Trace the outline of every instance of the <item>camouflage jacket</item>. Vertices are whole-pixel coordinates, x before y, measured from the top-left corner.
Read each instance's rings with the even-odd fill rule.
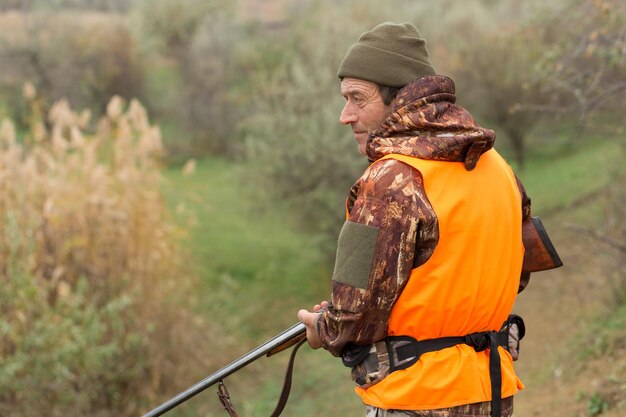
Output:
[[[358,288],[333,280],[331,305],[321,316],[318,327],[323,346],[338,357],[346,344],[367,345],[382,339],[386,336],[388,321],[392,307],[408,280],[411,270],[427,261],[437,245],[439,232],[437,218],[426,196],[421,175],[410,166],[392,159],[388,159],[370,166],[353,186],[347,199],[349,221],[379,228],[367,288]],[[368,157],[372,163],[388,154],[401,154],[426,159],[464,163],[467,170],[473,169],[480,156],[493,147],[495,136],[494,131],[477,126],[470,113],[455,104],[455,87],[452,80],[444,76],[430,76],[416,80],[402,89],[394,101],[392,114],[370,135],[367,145]],[[521,191],[524,217],[530,216],[530,201],[518,180]]]

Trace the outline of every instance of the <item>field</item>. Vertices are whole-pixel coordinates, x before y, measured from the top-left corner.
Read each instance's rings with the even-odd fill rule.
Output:
[[[497,131],[496,147],[518,172],[566,266],[535,276],[514,307],[525,319],[528,330],[517,369],[527,388],[516,397],[516,417],[623,417],[626,413],[626,131],[622,123],[626,97],[626,5],[620,0],[491,1],[481,0],[423,2],[396,0],[393,6],[374,0],[68,0],[42,1],[0,0],[0,417],[133,417],[162,402],[296,322],[296,311],[328,298],[338,230],[344,220],[344,195],[367,162],[356,153],[349,129],[337,122],[342,103],[335,71],[345,52],[363,31],[383,21],[410,21],[420,29],[437,72],[455,80],[458,103],[470,111],[479,124]],[[363,415],[348,372],[335,357],[304,347],[298,357],[291,398],[283,416]],[[269,415],[277,399],[288,354],[258,361],[226,381],[240,416]],[[210,388],[171,414],[187,417],[226,415]]]

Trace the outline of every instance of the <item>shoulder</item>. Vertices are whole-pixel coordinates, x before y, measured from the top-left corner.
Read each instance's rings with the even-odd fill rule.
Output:
[[[422,177],[419,171],[409,165],[394,159],[378,160],[371,164],[360,179],[360,194],[365,197],[375,197],[381,199],[404,199],[415,194],[415,187],[422,188]]]

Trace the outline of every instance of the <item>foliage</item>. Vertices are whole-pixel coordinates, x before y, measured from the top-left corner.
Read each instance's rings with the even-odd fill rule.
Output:
[[[116,97],[108,104],[106,117],[100,121],[95,132],[88,130],[89,112],[74,113],[65,101],[55,103],[45,121],[37,116],[42,113],[34,99],[34,88],[27,87],[34,111],[30,131],[20,140],[10,120],[4,119],[0,132],[0,279],[0,414],[7,416],[47,415],[52,416],[128,416],[137,414],[164,393],[175,389],[181,376],[188,377],[202,360],[194,356],[195,336],[209,329],[180,304],[192,305],[191,279],[173,281],[173,277],[183,273],[183,253],[177,245],[177,232],[160,195],[159,155],[162,151],[159,129],[149,123],[145,110],[134,100],[126,111],[121,99]]]
[[[522,110],[520,103],[541,100],[541,84],[533,79],[532,65],[540,54],[541,46],[529,29],[511,27],[485,31],[474,26],[475,37],[467,38],[459,44],[459,60],[461,64],[455,75],[465,86],[471,97],[471,103],[477,114],[497,124],[504,132],[511,142],[518,165],[523,168],[526,152],[524,145],[527,136],[539,118],[539,114]]]
[[[242,72],[239,66],[238,48],[247,41],[242,27],[233,21],[233,16],[226,11],[219,11],[206,16],[197,29],[191,40],[184,59],[180,64],[180,70],[185,80],[185,84],[181,96],[185,105],[181,105],[182,118],[189,130],[195,132],[196,149],[204,153],[232,155],[239,150],[241,142],[237,137],[237,124],[242,117],[241,97],[237,97],[234,91],[236,84],[241,82]]]
[[[609,405],[603,397],[597,392],[590,397],[588,407],[589,416],[592,417],[599,415],[603,413],[609,409]]]
[[[110,12],[127,12],[132,6],[135,0],[0,0],[0,11],[5,10],[16,10],[29,11],[35,9],[68,9],[91,10]]]
[[[59,10],[60,9],[69,9],[96,10],[104,12],[127,12],[132,6],[135,0],[30,0],[26,3],[30,3],[30,7],[38,9],[44,9],[46,8]],[[25,1],[20,0],[22,4]]]
[[[143,95],[143,74],[134,40],[123,19],[116,15],[92,14],[87,15],[74,12],[66,12],[53,15],[46,11],[19,14],[5,14],[0,17],[0,59],[1,65],[0,86],[7,90],[14,103],[18,101],[21,85],[27,81],[34,83],[44,104],[48,107],[52,102],[65,98],[77,107],[87,107],[102,113],[110,96],[119,95],[129,98]],[[23,114],[13,114],[21,130],[24,126]]]
[[[140,0],[137,7],[141,20],[142,32],[156,41],[166,55],[171,55],[177,58],[182,58],[191,43],[196,32],[201,25],[204,19],[220,9],[226,3],[220,0]]]
[[[342,50],[338,47],[340,31],[327,21],[302,21],[304,28],[314,22],[324,25],[316,28],[317,36],[315,40],[303,35],[305,31],[292,31],[294,35],[287,46],[288,50],[294,45],[299,45],[301,52],[286,59],[269,72],[255,72],[250,81],[252,106],[245,124],[246,150],[249,182],[265,196],[267,205],[267,197],[285,202],[309,230],[335,234],[342,219],[343,201],[352,182],[357,178],[358,172],[356,144],[349,134],[349,130],[338,123],[338,111],[341,107],[341,98],[338,93],[338,81],[336,77],[336,64],[340,61]],[[308,16],[321,17],[312,13]]]
[[[591,114],[602,112],[612,112],[612,108],[624,105],[626,86],[626,6],[623,2],[607,0],[568,0],[549,7],[538,9],[537,16],[542,16],[532,21],[534,31],[537,32],[545,49],[542,59],[537,61],[536,68],[538,75],[543,82],[543,88],[550,100],[543,105],[541,109],[553,114],[570,112],[578,115],[584,128]],[[572,25],[571,21],[576,21],[576,25]]]
[[[332,240],[324,247],[313,234],[321,230],[335,238],[346,192],[364,165],[349,130],[336,122],[342,105],[335,73],[341,56],[361,32],[384,20],[413,21],[426,38],[436,68],[455,77],[460,104],[491,123],[480,107],[486,93],[513,92],[503,106],[507,120],[548,114],[541,128],[568,123],[582,115],[601,114],[610,123],[623,105],[618,93],[623,77],[623,18],[618,1],[497,2],[486,0],[423,2],[397,0],[393,6],[377,1],[307,1],[283,23],[244,22],[212,7],[236,2],[159,0],[136,2],[146,25],[129,24],[119,15],[65,14],[66,18],[19,16],[17,26],[3,26],[0,50],[12,45],[34,52],[0,60],[0,114],[14,114],[18,135],[6,124],[1,154],[12,148],[18,162],[0,164],[0,318],[0,414],[12,416],[49,415],[135,415],[188,384],[234,355],[233,345],[241,352],[293,321],[292,308],[327,292],[328,272],[318,251],[321,247],[332,253]],[[127,128],[104,128],[94,132],[86,114],[71,116],[73,128],[63,128],[63,141],[52,141],[55,121],[42,118],[53,97],[68,96],[74,105],[103,109],[114,91],[128,98],[142,94],[144,72],[151,83],[144,99],[173,133],[168,151],[183,142],[205,141],[208,145],[185,148],[188,156],[200,157],[202,152],[227,152],[238,156],[245,139],[245,176],[238,182],[231,163],[211,158],[198,163],[197,177],[175,177],[169,197],[175,206],[189,188],[195,190],[186,203],[198,214],[188,243],[195,256],[181,272],[181,250],[172,241],[178,236],[156,190],[158,181],[145,172],[155,173],[159,165],[145,165],[135,152],[118,153]],[[556,212],[599,197],[612,176],[598,168],[617,161],[614,143],[571,145],[547,134],[538,134],[530,125],[524,138],[543,146],[523,148],[529,167],[523,178],[539,212]],[[300,415],[319,415],[322,401],[334,413],[356,397],[347,395],[351,385],[344,368],[316,351],[304,368],[308,380],[296,385],[291,407]],[[473,85],[461,70],[469,63],[455,46],[472,38],[477,66],[484,60],[506,70],[510,60],[520,79],[494,78],[492,85]],[[245,410],[269,410],[280,371],[270,366],[238,385],[248,387]],[[138,68],[133,83],[109,83],[100,68],[111,53],[110,44]],[[623,204],[618,183],[607,196],[607,236],[622,243]],[[26,75],[48,96],[34,115],[18,98]],[[121,31],[119,42],[108,43],[108,35],[90,33],[95,17],[119,23],[111,32]],[[517,43],[514,48],[485,58],[485,39],[494,39],[501,52],[507,45],[500,36]],[[239,324],[237,345],[212,322]],[[87,170],[87,144],[97,144],[94,170]],[[294,233],[289,220],[295,212],[309,233]],[[325,381],[341,378],[346,387],[327,393]],[[185,307],[194,307],[212,318],[206,325]],[[190,293],[188,281],[198,272],[205,280]],[[36,167],[33,176],[18,174],[28,163]],[[526,95],[521,78],[540,94]],[[210,346],[212,354],[194,352],[194,346]],[[54,0],[58,5],[79,4],[80,0]],[[134,147],[142,130],[131,129]],[[123,91],[96,86],[126,85]],[[244,193],[248,184],[255,190],[254,198]],[[284,307],[279,314],[267,311],[268,307]],[[201,309],[196,306],[196,294],[204,299]],[[111,108],[122,120],[130,115]],[[28,42],[16,36],[26,29]],[[531,42],[532,49],[525,50],[522,43]]]
[[[479,20],[470,15],[451,24],[460,33],[470,30],[474,36],[455,40],[450,69],[471,109],[477,116],[494,123],[511,143],[517,164],[522,168],[527,154],[525,147],[536,126],[553,131],[553,126],[575,120],[583,127],[587,125],[591,116],[600,112],[609,112],[619,104],[618,95],[626,89],[626,63],[623,46],[625,42],[624,20],[626,10],[619,2],[578,0],[567,0],[553,3],[526,2],[522,4],[504,3],[494,12],[484,12],[490,19]],[[518,16],[515,20],[507,19],[512,13]]]
[[[592,326],[581,334],[577,336],[577,340],[582,341],[575,350],[577,357],[574,369],[569,371],[585,375],[589,369],[605,369],[592,380],[586,379],[587,384],[591,385],[592,389],[590,396],[582,392],[580,400],[587,399],[587,415],[591,417],[605,414],[613,416],[622,415],[626,404],[624,393],[626,392],[626,355],[626,303],[612,310],[609,314],[604,314],[594,320]],[[604,366],[598,365],[602,363],[606,364]]]
[[[176,80],[171,86],[169,98],[157,93],[160,99],[167,98],[168,102],[150,102],[150,107],[161,107],[164,118],[172,120],[189,134],[180,134],[175,143],[167,143],[173,158],[212,154],[233,155],[239,142],[235,136],[235,127],[241,112],[233,92],[235,84],[241,81],[243,71],[239,68],[237,51],[248,39],[243,32],[243,26],[233,13],[233,3],[222,0],[186,0],[182,2],[171,0],[141,1],[133,16],[141,29],[136,33],[143,45],[152,51],[151,65],[156,67],[155,72],[164,68],[172,73],[167,81]]]

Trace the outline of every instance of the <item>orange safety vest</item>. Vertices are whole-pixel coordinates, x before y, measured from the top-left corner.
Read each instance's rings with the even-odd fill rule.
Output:
[[[391,311],[387,334],[391,336],[406,335],[421,340],[452,336],[464,336],[475,332],[498,331],[510,313],[517,293],[523,257],[521,198],[512,169],[493,148],[481,156],[474,170],[468,172],[462,163],[428,160],[395,154],[388,155],[381,159],[394,159],[410,165],[419,171],[423,177],[425,191],[438,219],[439,239],[431,258],[424,264],[412,270],[408,282]],[[380,382],[366,389],[356,388],[364,403],[386,409],[421,410],[436,409],[491,400],[489,368],[489,351],[476,352],[470,345],[460,344],[449,348],[423,354],[417,362],[408,368],[393,372]],[[514,394],[524,386],[515,373],[511,355],[500,346],[502,381],[502,399]]]

